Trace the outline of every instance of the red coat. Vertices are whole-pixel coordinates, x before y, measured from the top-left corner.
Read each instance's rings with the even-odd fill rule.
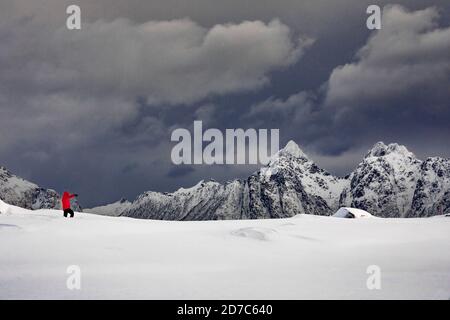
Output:
[[[75,194],[69,194],[68,192],[64,192],[62,198],[62,204],[63,210],[68,209],[70,209],[71,205],[70,203],[70,199],[75,197]]]

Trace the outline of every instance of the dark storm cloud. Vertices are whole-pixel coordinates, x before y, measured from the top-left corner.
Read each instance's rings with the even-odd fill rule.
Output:
[[[170,191],[212,177],[219,181],[244,176],[257,168],[253,166],[221,166],[173,167],[170,160],[170,132],[179,127],[191,128],[194,119],[204,120],[204,128],[281,128],[281,144],[290,139],[296,140],[323,165],[339,173],[348,172],[372,143],[379,140],[403,142],[420,154],[450,155],[447,139],[449,135],[448,1],[436,0],[431,4],[422,0],[402,1],[411,11],[397,7],[386,8],[383,28],[379,33],[365,29],[366,10],[369,0],[309,1],[288,0],[274,1],[249,0],[245,1],[175,0],[158,1],[22,0],[4,0],[0,6],[0,164],[40,184],[58,189],[71,188],[81,194],[83,203],[89,205],[114,201],[124,196],[131,199],[144,190]],[[82,31],[65,30],[65,10],[68,4],[79,4],[82,9]],[[375,1],[383,6],[388,1]],[[427,9],[433,4],[440,9]]]
[[[113,93],[123,97],[145,96],[152,103],[190,104],[213,94],[217,95],[258,89],[269,83],[268,73],[275,69],[288,66],[296,62],[310,41],[292,39],[289,28],[276,19],[266,24],[259,21],[246,21],[239,24],[216,25],[210,29],[205,29],[189,19],[165,21],[153,21],[137,24],[125,19],[118,19],[111,22],[100,21],[90,24],[84,24],[81,31],[69,31],[64,28],[54,29],[46,27],[44,35],[41,31],[42,26],[33,20],[19,21],[9,26],[10,34],[5,35],[3,58],[8,61],[2,61],[3,71],[1,77],[8,89],[17,89],[17,85],[26,86],[37,92],[59,90],[99,96]]]
[[[448,155],[450,151],[442,139],[449,135],[450,109],[450,30],[449,26],[438,28],[439,12],[435,7],[413,12],[399,6],[390,6],[385,9],[383,15],[383,28],[369,39],[365,46],[358,51],[356,62],[337,67],[330,75],[325,102],[326,110],[334,114],[335,133],[344,132],[349,146],[379,139],[399,140],[408,145],[416,148],[421,145],[415,141],[429,140],[431,144],[437,143],[436,148],[441,144],[440,151]]]
[[[305,145],[322,154],[337,155],[359,148],[363,145],[367,147],[379,140],[402,142],[423,154],[430,148],[422,148],[424,141],[428,141],[428,146],[432,145],[444,155],[449,155],[450,151],[445,141],[450,132],[448,124],[450,120],[450,54],[450,27],[438,28],[439,12],[435,7],[412,12],[400,6],[387,6],[383,14],[383,27],[380,31],[374,32],[363,47],[357,51],[355,61],[335,68],[322,89],[317,91],[317,97],[303,91],[284,100],[272,98],[253,106],[248,116],[254,120],[261,115],[260,122],[272,118],[281,126],[286,126],[288,122],[295,125],[288,130],[290,136],[295,137]]]

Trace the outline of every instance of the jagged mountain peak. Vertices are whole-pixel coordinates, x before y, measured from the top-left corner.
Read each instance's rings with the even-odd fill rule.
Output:
[[[23,191],[24,190],[32,188],[37,188],[39,187],[35,184],[15,175],[9,171],[6,167],[2,166],[0,168],[0,181],[2,181],[1,185],[0,186],[0,190],[7,189],[8,189],[12,192],[19,193]]]
[[[349,189],[341,195],[341,202],[353,207],[361,208],[370,212],[375,212],[379,215],[386,217],[404,217],[410,215],[411,207],[415,190],[422,173],[421,167],[422,161],[416,158],[414,154],[405,147],[396,143],[386,144],[382,142],[377,142],[367,154],[364,159],[349,176],[350,184]]]
[[[415,155],[411,152],[404,146],[396,143],[391,143],[387,145],[384,142],[380,141],[375,144],[369,151],[366,155],[365,158],[378,157],[383,157],[385,156],[394,154],[406,157],[415,158]]]
[[[300,158],[302,159],[309,160],[308,156],[304,153],[297,143],[292,140],[290,140],[285,146],[285,147],[281,149],[274,155],[272,159],[276,159],[280,157],[288,155],[292,156],[296,158]]]
[[[2,166],[0,166],[0,176],[8,177],[12,177],[13,175],[6,167]],[[19,177],[17,177],[17,178],[22,180],[24,180]]]
[[[196,184],[192,186],[187,188],[181,187],[176,191],[174,192],[177,193],[188,193],[203,187],[207,184],[214,184],[218,183],[212,180],[208,180],[210,181],[201,180]]]

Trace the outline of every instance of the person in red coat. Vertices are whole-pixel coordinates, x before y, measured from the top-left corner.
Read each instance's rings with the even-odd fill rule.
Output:
[[[67,217],[69,213],[71,218],[75,217],[74,216],[74,212],[71,208],[70,198],[71,199],[78,196],[77,194],[70,194],[69,192],[65,191],[64,192],[62,198],[62,206],[64,213],[64,217]]]

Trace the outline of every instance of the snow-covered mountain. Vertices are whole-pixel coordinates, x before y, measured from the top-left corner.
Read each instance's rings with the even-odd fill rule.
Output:
[[[139,218],[174,220],[204,220],[274,218],[290,217],[300,213],[309,213],[319,215],[328,215],[337,207],[339,196],[345,185],[346,180],[335,177],[315,165],[301,150],[295,143],[291,141],[271,159],[270,163],[244,180],[234,180],[223,184],[213,181],[200,181],[197,185],[187,189],[181,188],[173,193],[146,192],[138,197],[121,215]]]
[[[306,156],[295,142],[291,141],[285,147],[272,157],[271,162],[244,180],[238,179],[223,184],[213,181],[202,181],[188,189],[182,188],[173,193],[146,192],[138,197],[132,204],[128,205],[120,215],[138,218],[173,220],[202,220],[274,218],[290,217],[302,213],[320,215],[331,215],[341,206],[350,206],[366,210],[376,216],[387,217],[419,217],[435,215],[450,212],[450,160],[441,158],[429,158],[425,161],[418,160],[406,147],[394,143],[387,145],[381,142],[375,144],[355,170],[345,178],[337,177],[320,168]]]
[[[123,198],[118,201],[110,204],[84,209],[85,212],[108,216],[118,216],[124,211],[131,205],[131,202],[124,198]]]
[[[410,212],[416,186],[422,174],[421,169],[421,161],[419,160],[403,146],[396,144],[386,145],[379,141],[367,154],[364,159],[348,177],[349,185],[341,195],[340,201],[341,205],[359,208],[372,212],[379,216],[388,217],[406,217]]]
[[[12,205],[14,205],[28,209],[57,209],[61,208],[60,195],[55,190],[42,188],[35,184],[19,177],[13,174],[3,167],[0,167],[0,199]],[[83,210],[76,199],[72,199],[72,206],[74,210],[79,211]]]
[[[289,217],[301,213],[306,213],[318,215],[328,215],[337,208],[339,196],[346,184],[346,180],[334,176],[319,167],[305,155],[295,142],[291,141],[285,147],[273,156],[269,164],[250,176],[244,183],[248,189],[249,207],[249,218],[270,218]]]
[[[364,209],[383,217],[422,217],[442,214],[450,212],[450,159],[433,157],[422,161],[417,158],[403,146],[396,144],[385,145],[379,141],[369,152],[364,159],[349,176],[349,185],[341,195],[340,204]]]

